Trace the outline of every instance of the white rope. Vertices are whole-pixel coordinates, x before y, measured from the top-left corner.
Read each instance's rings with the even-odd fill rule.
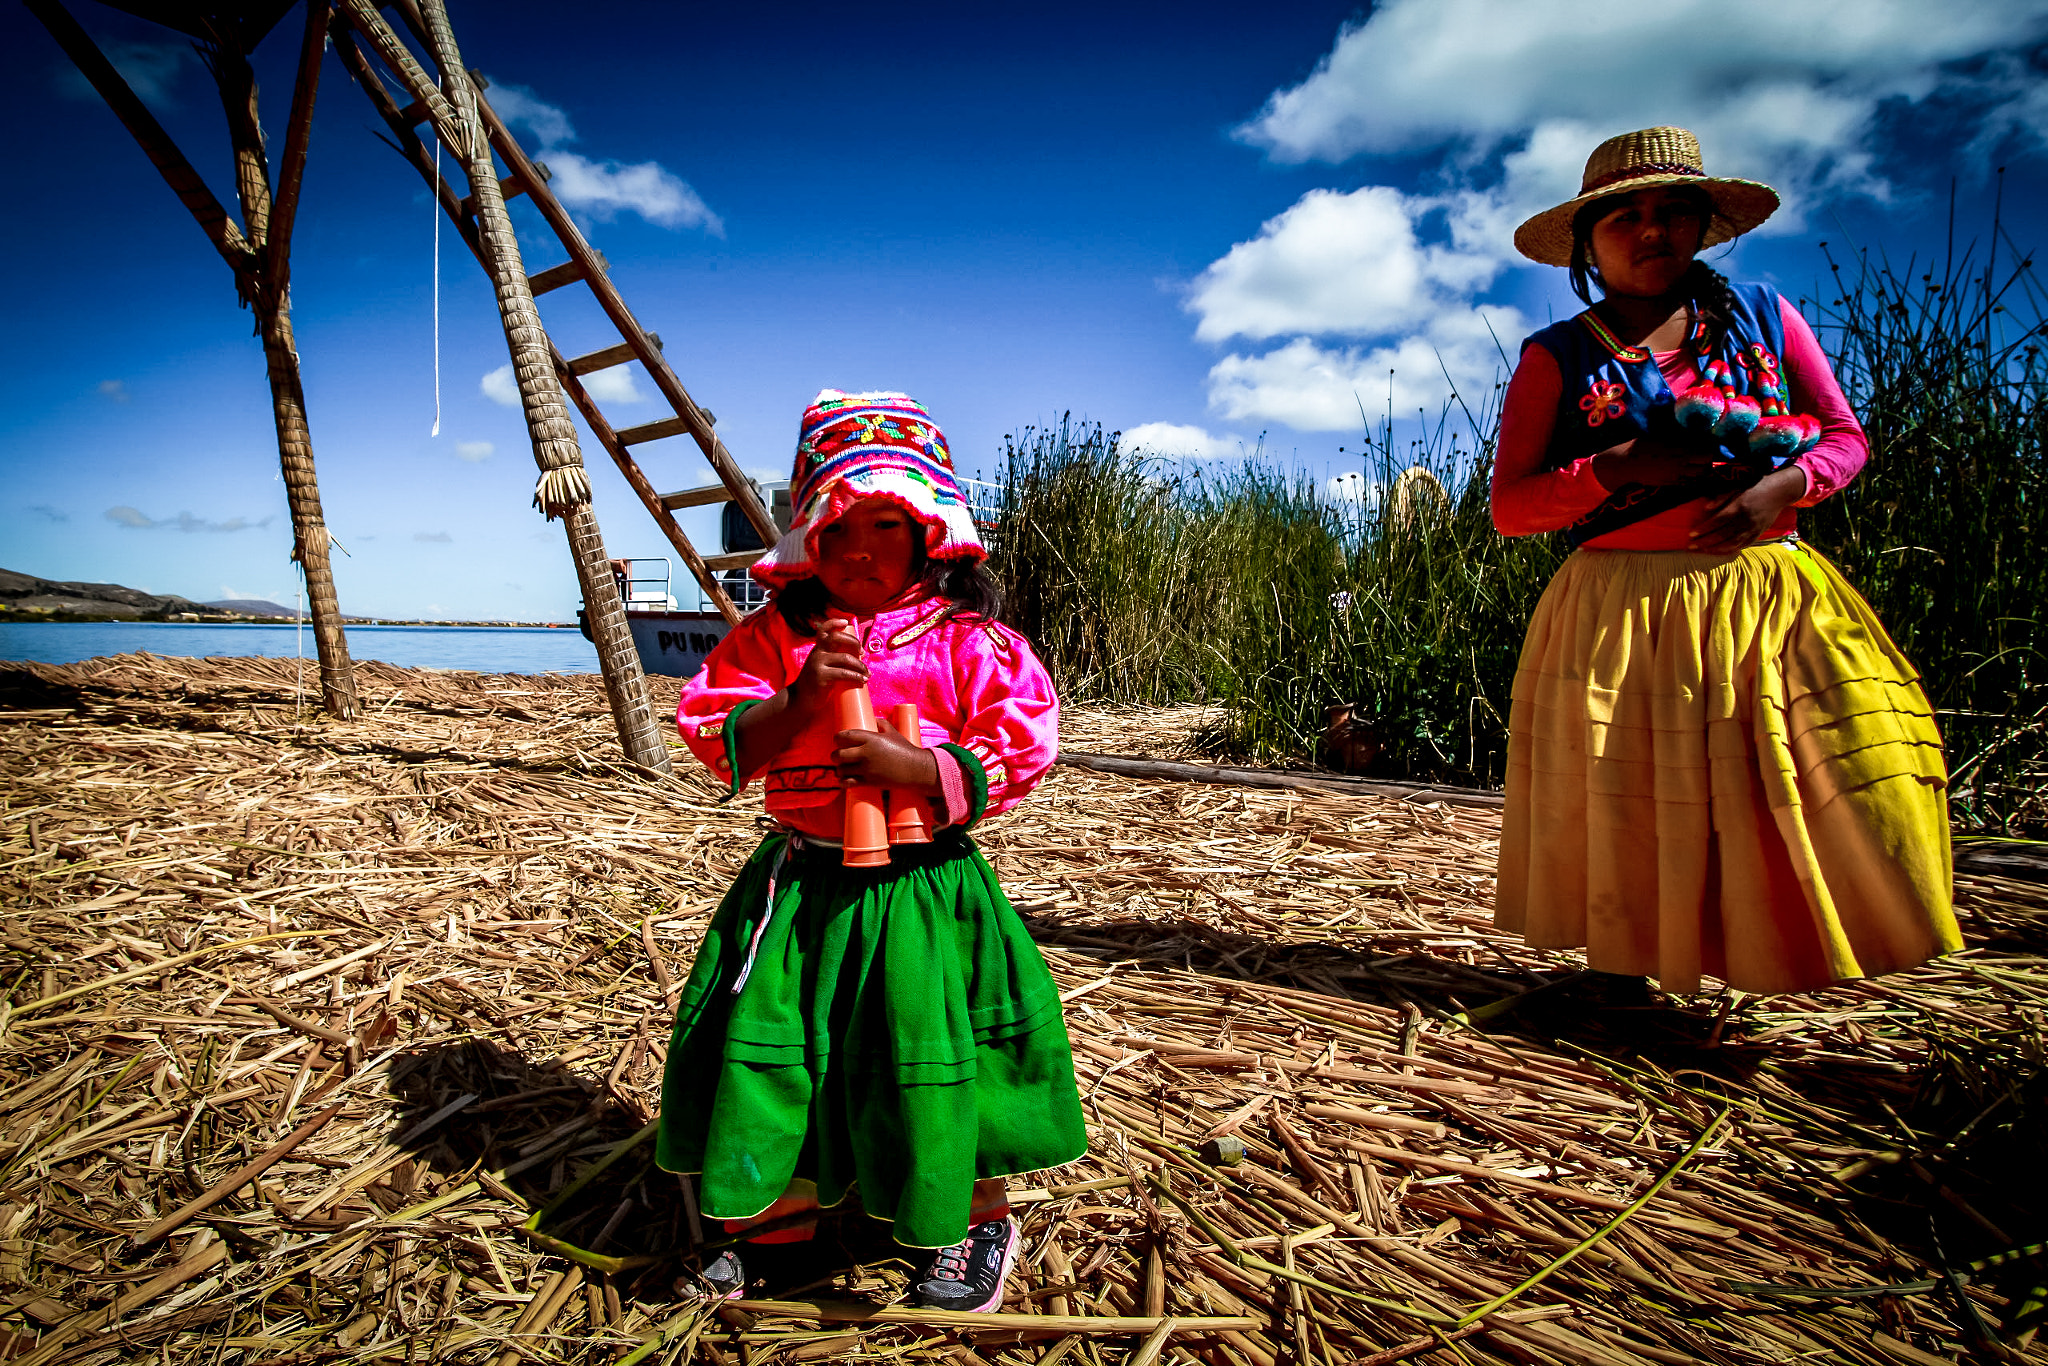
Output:
[[[440,179],[441,142],[436,128],[435,137],[435,180],[429,195],[431,211],[433,216],[432,314],[434,391],[434,419],[430,437],[438,437],[441,425],[441,354],[439,316],[440,310],[440,265],[439,242],[443,212],[438,196]]]
[[[303,565],[299,565],[299,583],[297,587],[297,614],[295,622],[295,651],[297,658],[295,688],[294,729],[298,726],[303,705],[303,666],[304,662],[303,641],[305,618],[305,582]]]

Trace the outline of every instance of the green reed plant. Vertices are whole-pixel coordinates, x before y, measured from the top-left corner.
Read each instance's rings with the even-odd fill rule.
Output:
[[[1077,697],[1164,704],[1201,694],[1201,679],[1189,670],[1188,634],[1168,620],[1187,608],[1187,542],[1192,520],[1176,488],[1118,447],[1117,434],[1063,417],[1056,425],[1005,436],[1003,503],[992,563],[1004,590],[1006,618],[1033,641],[1064,693]]]
[[[1385,745],[1381,772],[1492,784],[1502,777],[1508,692],[1523,625],[1559,555],[1546,541],[1504,542],[1492,529],[1485,492],[1491,457],[1489,424],[1467,413],[1463,432],[1452,431],[1448,410],[1422,439],[1397,445],[1390,421],[1369,440],[1367,485],[1358,501],[1336,502],[1318,481],[1256,462],[1222,468],[1144,458],[1121,448],[1115,433],[1066,420],[1005,439],[1006,503],[995,556],[1011,622],[1035,641],[1066,696],[1135,702],[1212,701],[1225,705],[1228,720],[1209,737],[1219,752],[1265,762],[1312,761],[1331,704],[1348,703]]]
[[[1507,720],[1512,682],[1526,623],[1563,554],[1553,537],[1504,539],[1493,528],[1488,497],[1496,422],[1492,409],[1497,387],[1478,413],[1456,399],[1413,440],[1397,445],[1390,420],[1369,441],[1365,466],[1372,495],[1359,507],[1350,565],[1349,599],[1330,680],[1333,696],[1369,719],[1386,749],[1378,767],[1391,775],[1496,786],[1504,779]]]
[[[2041,403],[2048,373],[2041,356],[2048,315],[2030,257],[2015,250],[1994,221],[1990,249],[1897,268],[1867,250],[1830,258],[1834,288],[1809,305],[1851,404],[1863,420],[1871,445],[1870,465],[1850,488],[1802,516],[1802,534],[1844,568],[1919,670],[1945,731],[1955,815],[1962,825],[2005,833],[2048,826],[2048,660],[2042,622],[2048,618],[2048,412]]]

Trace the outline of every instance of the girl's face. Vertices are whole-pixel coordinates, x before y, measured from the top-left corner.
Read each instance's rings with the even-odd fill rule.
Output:
[[[818,534],[818,576],[833,606],[859,616],[873,615],[909,587],[923,527],[900,506],[880,498],[866,498],[854,504],[843,516],[821,528]]]
[[[1696,200],[1681,190],[1662,187],[1635,191],[1595,221],[1589,237],[1590,254],[1606,293],[1655,299],[1672,291],[1698,252],[1707,225]]]

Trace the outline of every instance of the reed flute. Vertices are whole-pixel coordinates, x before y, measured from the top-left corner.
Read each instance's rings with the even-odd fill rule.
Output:
[[[890,863],[890,844],[931,842],[933,819],[929,800],[915,791],[887,789],[875,784],[858,783],[846,787],[842,864],[851,867],[877,867]],[[838,730],[880,730],[869,690],[865,684],[844,685],[833,697]],[[890,727],[914,744],[921,742],[921,723],[915,703],[903,703],[891,708]],[[836,616],[828,619],[831,626],[851,629],[853,623]]]

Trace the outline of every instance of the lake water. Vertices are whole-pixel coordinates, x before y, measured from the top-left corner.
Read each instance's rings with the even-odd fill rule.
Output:
[[[317,657],[311,630],[285,625],[113,622],[101,623],[0,622],[0,659],[65,664],[101,656],[138,651],[174,656]],[[574,628],[351,626],[345,629],[352,657],[403,666],[508,673],[589,673],[598,670],[594,647]]]

